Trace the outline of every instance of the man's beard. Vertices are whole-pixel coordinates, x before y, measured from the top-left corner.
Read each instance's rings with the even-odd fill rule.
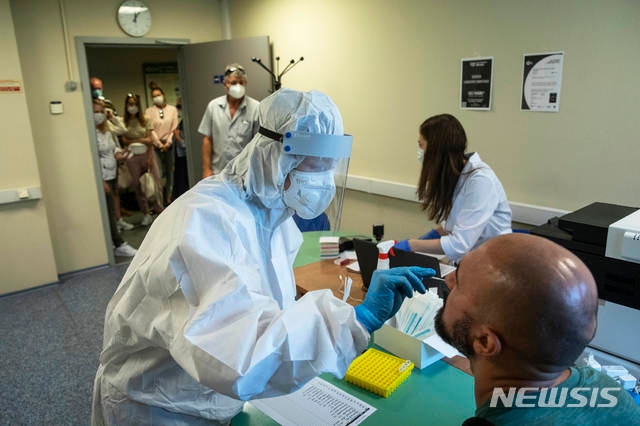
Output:
[[[467,357],[470,358],[475,354],[474,352],[472,340],[470,336],[470,331],[472,320],[470,316],[465,313],[462,319],[456,321],[453,325],[453,333],[451,336],[447,331],[443,319],[443,315],[446,304],[446,303],[440,308],[435,317],[434,322],[436,331],[443,340],[455,348]]]

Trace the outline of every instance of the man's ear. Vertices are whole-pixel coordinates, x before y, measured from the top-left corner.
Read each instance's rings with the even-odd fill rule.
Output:
[[[474,354],[487,357],[490,356],[495,356],[501,352],[502,343],[500,338],[491,328],[486,325],[480,325],[471,329],[471,335],[473,342]]]

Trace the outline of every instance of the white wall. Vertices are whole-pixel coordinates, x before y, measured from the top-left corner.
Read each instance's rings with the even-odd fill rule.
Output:
[[[45,201],[52,207],[47,210],[50,234],[55,254],[57,271],[62,273],[107,263],[107,256],[98,200],[98,190],[95,180],[81,91],[65,92],[64,84],[70,77],[67,71],[59,2],[51,0],[12,0],[11,8],[27,96],[27,100]],[[197,42],[221,39],[219,5],[216,0],[147,0],[152,16],[153,26],[147,38],[182,38]],[[127,37],[117,26],[116,11],[121,0],[64,0],[69,36],[69,43],[72,79],[79,80],[74,37]],[[48,113],[48,103],[52,100],[63,101],[65,111],[63,115],[53,116]],[[0,250],[0,258],[11,248],[4,245]]]
[[[0,205],[0,294],[14,291],[36,285],[57,281],[54,255],[47,220],[47,206],[52,207],[45,199]],[[25,87],[22,93],[0,94],[0,120],[4,140],[0,144],[0,190],[41,186],[27,106],[25,91],[29,89]],[[23,75],[18,58],[16,39],[8,0],[0,0],[0,80],[23,80]]]
[[[347,131],[355,135],[350,174],[415,186],[420,168],[415,155],[418,125],[430,115],[445,112],[454,113],[466,127],[470,151],[478,151],[500,176],[510,201],[574,211],[596,200],[640,207],[640,170],[637,165],[638,140],[636,102],[640,94],[635,72],[640,66],[640,2],[625,0],[544,0],[533,2],[521,0],[400,0],[392,2],[377,0],[270,0],[231,0],[232,37],[245,37],[268,33],[277,54],[286,60],[304,55],[305,61],[283,78],[286,86],[298,89],[319,89],[329,94],[341,109]],[[552,114],[519,111],[523,53],[565,51],[560,113]],[[495,56],[493,111],[487,112],[460,111],[458,107],[461,57]],[[380,197],[360,197],[355,201],[351,192],[345,202],[344,223],[362,223],[358,232],[370,231],[370,220],[358,220],[377,210]],[[415,210],[405,226],[403,236],[416,235],[428,226],[417,204],[411,204]],[[391,203],[376,221],[387,223],[404,214],[405,203]]]

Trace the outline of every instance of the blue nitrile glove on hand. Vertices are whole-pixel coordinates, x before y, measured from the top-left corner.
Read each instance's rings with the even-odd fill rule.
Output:
[[[397,242],[393,247],[394,248],[406,251],[412,251],[412,250],[409,244],[409,240],[408,239],[406,240],[402,240]]]
[[[362,304],[355,307],[356,319],[371,333],[378,329],[398,311],[405,297],[412,297],[414,290],[424,294],[426,290],[422,282],[423,279],[435,276],[435,271],[430,268],[424,268],[416,266],[410,267],[399,267],[386,270],[377,270],[373,273],[367,294]]]
[[[439,232],[435,229],[432,229],[427,233],[419,237],[418,239],[422,240],[439,239],[441,238],[441,236]]]

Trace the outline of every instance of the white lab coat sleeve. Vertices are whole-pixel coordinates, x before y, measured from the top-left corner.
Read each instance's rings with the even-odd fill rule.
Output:
[[[204,248],[192,246],[189,241],[193,239],[187,234],[171,259],[171,267],[190,308],[187,318],[180,318],[169,350],[175,361],[196,380],[220,393],[243,400],[292,392],[320,373],[327,371],[341,378],[351,361],[367,347],[369,335],[356,319],[354,308],[337,299],[328,290],[309,293],[283,310],[272,296],[260,289],[261,274],[256,265],[240,254],[239,239],[225,242],[221,239]]]
[[[483,173],[477,173],[468,177],[463,187],[453,203],[461,203],[456,215],[447,219],[447,225],[453,224],[453,228],[448,235],[441,237],[440,241],[444,253],[453,261],[458,261],[473,248],[491,219],[499,203],[499,195],[491,177]]]

